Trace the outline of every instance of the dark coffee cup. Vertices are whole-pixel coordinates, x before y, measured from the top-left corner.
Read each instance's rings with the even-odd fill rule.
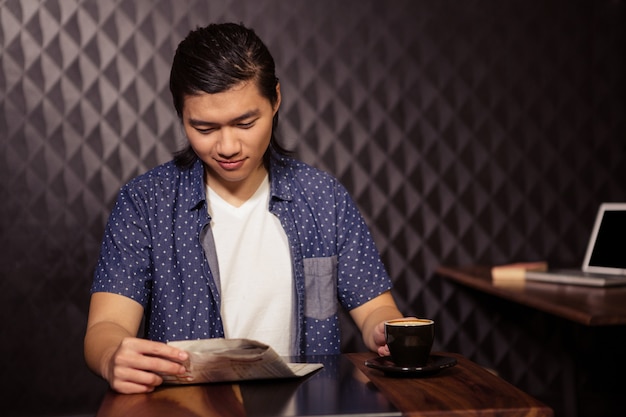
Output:
[[[390,320],[385,322],[385,335],[387,344],[390,351],[392,361],[398,366],[403,367],[421,367],[426,365],[428,361],[434,339],[434,321],[429,319],[405,318],[400,319]]]

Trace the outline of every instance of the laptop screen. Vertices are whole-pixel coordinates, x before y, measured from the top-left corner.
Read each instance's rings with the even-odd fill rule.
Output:
[[[622,275],[626,275],[626,244],[624,244],[626,235],[626,203],[603,203],[599,210],[589,243],[583,266],[583,270],[589,272],[608,273]]]

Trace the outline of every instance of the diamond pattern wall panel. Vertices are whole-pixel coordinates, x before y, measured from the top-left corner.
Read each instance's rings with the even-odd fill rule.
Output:
[[[9,415],[54,414],[57,409],[91,413],[103,393],[104,384],[87,371],[82,360],[82,339],[86,321],[89,286],[105,221],[119,187],[132,177],[164,161],[184,142],[167,89],[170,61],[177,44],[191,28],[213,21],[241,21],[256,29],[274,53],[284,96],[279,136],[306,161],[336,175],[351,192],[366,217],[393,279],[399,305],[406,314],[426,315],[438,320],[437,349],[461,352],[542,399],[553,401],[556,409],[568,409],[560,393],[573,365],[559,351],[564,335],[549,336],[544,317],[479,296],[441,280],[432,273],[438,264],[493,263],[538,259],[565,265],[580,260],[595,210],[601,201],[626,201],[625,120],[625,6],[623,0],[540,0],[395,1],[355,0],[337,1],[100,0],[0,0],[0,310],[5,321],[0,331],[0,356],[4,358],[2,391]],[[353,325],[344,320],[345,350],[363,349]]]

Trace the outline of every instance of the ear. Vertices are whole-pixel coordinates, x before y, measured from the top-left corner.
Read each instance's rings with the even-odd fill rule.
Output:
[[[276,89],[276,98],[277,96],[276,102],[274,106],[273,112],[274,116],[277,112],[280,106],[282,101],[282,97],[280,87],[280,82],[277,82]]]

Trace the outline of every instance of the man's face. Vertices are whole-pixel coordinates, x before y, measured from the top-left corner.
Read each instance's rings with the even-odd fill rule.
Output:
[[[269,100],[261,95],[254,81],[239,84],[224,92],[213,94],[203,94],[187,96],[184,101],[182,120],[186,135],[192,148],[204,163],[208,183],[218,194],[238,194],[256,190],[266,173],[263,163],[263,156],[269,145],[272,132],[273,118],[280,104],[280,91],[277,85],[278,99],[276,105],[272,106]]]

